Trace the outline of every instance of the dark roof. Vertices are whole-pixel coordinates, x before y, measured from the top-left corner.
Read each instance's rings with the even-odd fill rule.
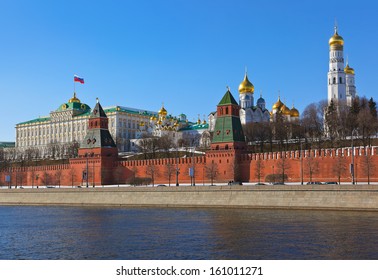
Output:
[[[99,104],[98,100],[92,112],[91,117],[92,118],[96,118],[100,117],[107,118],[107,117],[100,103]]]

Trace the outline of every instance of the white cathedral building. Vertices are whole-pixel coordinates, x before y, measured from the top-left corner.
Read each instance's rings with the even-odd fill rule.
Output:
[[[344,53],[343,55],[344,42],[343,38],[339,35],[337,31],[337,27],[335,27],[334,35],[330,38],[329,43],[329,60],[328,83],[328,105],[333,101],[337,105],[347,104],[348,106],[352,106],[352,101],[356,96],[355,78],[355,74],[354,69],[349,66],[348,62],[344,65]]]

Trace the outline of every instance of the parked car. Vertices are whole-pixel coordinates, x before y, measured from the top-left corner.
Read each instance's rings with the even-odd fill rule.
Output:
[[[262,185],[267,185],[264,183],[256,183],[255,185],[257,186]]]
[[[274,182],[273,185],[285,185],[285,183],[283,182]]]
[[[323,184],[330,185],[336,185],[339,183],[337,182],[326,182]]]
[[[159,184],[159,185],[156,186],[158,187],[165,187],[167,185],[163,184]]]
[[[317,181],[310,181],[312,182],[307,182],[307,185],[322,185],[322,183]]]

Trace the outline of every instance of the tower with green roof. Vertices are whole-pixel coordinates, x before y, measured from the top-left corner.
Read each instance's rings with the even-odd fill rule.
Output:
[[[208,169],[216,170],[217,181],[234,181],[238,182],[243,180],[243,168],[241,164],[241,154],[246,152],[246,144],[239,114],[240,107],[228,89],[217,106],[215,127],[213,133],[213,138],[211,144],[211,149],[206,154],[206,164]]]
[[[217,106],[217,117],[214,130],[213,138],[211,146],[212,150],[244,149],[246,146],[245,139],[242,127],[240,120],[239,113],[240,108],[238,104],[232,95],[229,88]]]

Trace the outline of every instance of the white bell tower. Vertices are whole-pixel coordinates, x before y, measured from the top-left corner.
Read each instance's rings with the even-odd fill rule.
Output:
[[[344,41],[342,37],[337,33],[337,27],[335,27],[334,35],[330,38],[329,43],[330,48],[329,51],[329,60],[328,83],[328,103],[329,105],[332,99],[335,104],[347,104],[346,87],[346,75],[344,69],[344,62],[343,49]]]

